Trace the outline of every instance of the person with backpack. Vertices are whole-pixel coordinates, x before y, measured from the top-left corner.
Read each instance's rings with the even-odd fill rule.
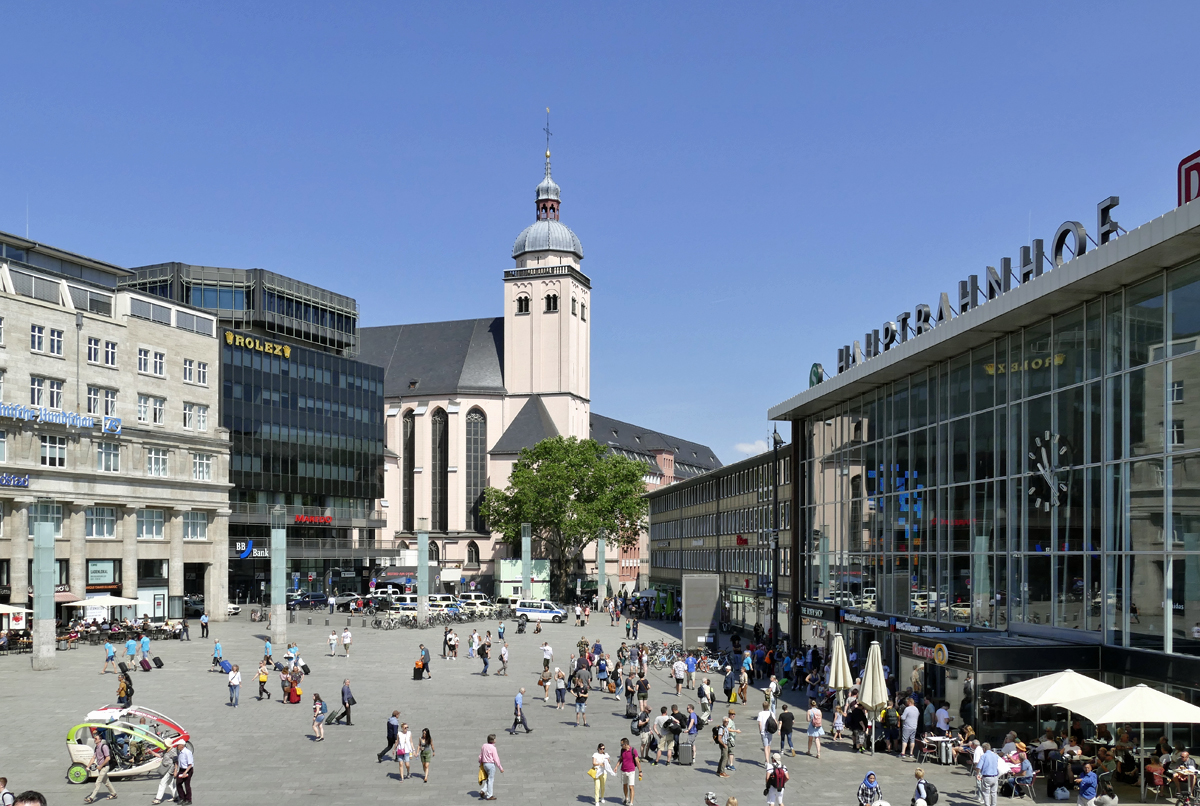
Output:
[[[640,737],[640,758],[648,760],[650,738],[652,733],[649,718],[649,713],[645,711],[640,711],[637,717],[631,725],[631,734]]]
[[[824,733],[823,726],[823,715],[815,699],[810,699],[810,708],[807,713],[808,723],[808,745],[807,754],[811,756],[814,743],[816,747],[816,758],[820,759],[820,738]]]
[[[631,806],[634,802],[635,786],[641,774],[640,759],[637,752],[632,747],[627,738],[622,738],[619,756],[619,767],[622,779],[624,799],[623,803],[627,806]]]
[[[889,700],[882,712],[880,721],[883,725],[883,732],[887,750],[888,752],[892,752],[899,740],[900,714],[893,701]]]
[[[100,730],[93,728],[91,731],[95,744],[91,768],[98,774],[93,791],[85,800],[85,805],[94,802],[102,786],[106,788],[111,799],[115,799],[117,794],[109,779],[109,775],[112,761],[112,753],[107,742],[103,737]]]
[[[728,718],[723,718],[722,725],[713,727],[713,741],[719,746],[719,759],[717,769],[718,777],[725,778],[730,777],[727,771],[728,763],[730,759],[730,753],[728,727],[729,722]]]
[[[699,717],[702,723],[707,723],[711,718],[711,712],[712,690],[709,678],[703,678],[701,683],[697,689],[697,696],[699,701],[700,707]]]
[[[322,699],[319,694],[313,693],[313,729],[315,737],[315,741],[319,742],[324,740],[323,730],[325,718],[328,714],[328,706]]]
[[[760,732],[764,754],[764,767],[770,768],[772,746],[774,735],[778,730],[778,723],[769,707],[769,701],[764,701],[762,709],[756,717]]]
[[[671,753],[680,727],[675,719],[669,714],[667,706],[662,706],[660,710],[660,716],[655,719],[653,733],[658,745],[654,763],[656,767],[661,761],[664,749],[666,753],[668,766],[671,759]]]
[[[912,802],[912,806],[935,806],[939,798],[939,794],[937,789],[932,782],[925,780],[925,772],[923,768],[919,767],[914,772],[917,782]]]
[[[786,746],[790,751],[792,757],[796,757],[792,740],[792,735],[794,727],[794,713],[789,710],[788,704],[784,703],[781,706],[781,712],[778,719],[781,741],[780,753],[782,754]]]
[[[14,806],[15,802],[15,795],[7,789],[7,778],[0,777],[0,806]]]
[[[781,762],[781,755],[776,753],[771,756],[767,767],[766,786],[764,791],[768,806],[783,806],[783,795],[785,786],[789,779],[788,772]]]

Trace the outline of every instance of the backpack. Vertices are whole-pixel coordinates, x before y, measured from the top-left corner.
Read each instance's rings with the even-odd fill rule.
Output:
[[[766,733],[773,735],[778,731],[779,727],[778,723],[773,715],[766,720],[765,727]]]
[[[718,726],[712,727],[712,735],[714,744],[720,745],[720,738],[719,736],[721,728]]]
[[[926,798],[925,798],[927,806],[935,806],[939,799],[939,793],[935,785],[931,782],[927,780],[924,780]]]
[[[789,779],[789,775],[785,768],[781,767],[775,767],[772,773],[771,784],[778,790],[782,791]]]
[[[638,720],[634,720],[631,724],[631,734],[635,736],[640,735],[641,731],[640,725]]]
[[[328,711],[327,703],[324,701],[322,701],[320,706],[319,713],[321,715],[325,715]]]
[[[15,796],[13,793],[6,790],[0,797],[0,806],[12,806],[15,802]]]
[[[886,709],[885,720],[886,724],[889,728],[893,728],[899,726],[899,715],[896,709]]]
[[[672,715],[672,717],[666,724],[667,729],[674,735],[678,736],[682,733],[683,725],[677,717],[676,715]]]
[[[810,715],[811,724],[813,728],[818,728],[822,727],[823,720],[823,716],[819,710],[814,711],[816,712]]]

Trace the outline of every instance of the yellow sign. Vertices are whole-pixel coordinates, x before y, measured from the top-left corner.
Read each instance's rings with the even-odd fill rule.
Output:
[[[948,659],[948,650],[944,644],[939,643],[934,646],[934,660],[937,665],[945,665]]]
[[[1059,353],[1052,356],[1025,360],[1021,362],[1002,363],[996,364],[990,363],[983,365],[987,375],[1010,374],[1030,370],[1048,369],[1052,365],[1059,366],[1064,363],[1067,354]]]
[[[250,336],[236,335],[230,331],[225,331],[225,340],[228,345],[236,346],[259,351],[267,354],[290,358],[290,346],[282,344],[273,343]]]

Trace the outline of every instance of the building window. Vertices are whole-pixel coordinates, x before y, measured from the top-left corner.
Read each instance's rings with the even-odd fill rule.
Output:
[[[403,522],[402,527],[403,531],[411,533],[415,530],[414,507],[415,441],[415,418],[412,409],[404,413],[402,420],[402,481],[403,489],[402,496]]]
[[[51,355],[63,356],[63,330],[50,329],[49,334],[49,351]]]
[[[62,409],[63,387],[63,382],[58,380],[49,380],[47,385],[48,391],[48,407],[54,409]]]
[[[196,430],[202,432],[207,431],[208,407],[203,405],[196,405],[195,409],[196,419]]]
[[[431,430],[430,477],[431,499],[431,530],[444,533],[448,528],[448,417],[445,411],[439,408],[433,412],[430,420]]]
[[[120,469],[120,448],[118,443],[100,442],[97,448],[97,471],[118,473]]]
[[[31,333],[30,350],[36,352],[44,352],[44,327],[37,325],[31,325]]]
[[[30,382],[30,406],[40,406],[44,405],[44,397],[45,379],[31,375]]]
[[[165,376],[165,353],[159,352],[155,352],[153,358],[153,374],[157,376]]]
[[[470,566],[479,566],[480,562],[480,554],[478,544],[474,541],[470,541],[467,546],[465,565]]]
[[[138,372],[143,373],[150,373],[150,350],[143,348],[138,348]]]
[[[6,431],[0,431],[0,463],[6,461]]]
[[[587,321],[587,308],[586,303],[580,303],[580,315],[581,321]]]
[[[558,299],[558,294],[548,294],[545,298],[545,312],[557,312],[559,308]]]
[[[212,464],[213,454],[197,453],[193,455],[193,480],[197,480],[212,481]]]
[[[106,389],[104,392],[104,416],[116,416],[116,411],[117,394],[116,390]]]
[[[194,377],[194,359],[183,359],[183,380],[186,382],[192,382]]]
[[[530,311],[530,297],[523,295],[522,296],[518,296],[516,301],[517,305],[516,313],[521,314],[528,314]]]
[[[117,343],[112,341],[105,341],[104,364],[107,366],[116,366],[117,360]]]
[[[143,395],[138,395],[137,421],[141,423],[149,423],[149,418],[150,400],[149,396]]]
[[[100,391],[97,387],[91,386],[87,386],[86,411],[89,414],[98,414],[100,407]]]
[[[193,429],[194,425],[194,404],[188,403],[183,403],[183,429]]]
[[[466,416],[466,508],[468,523],[477,532],[485,532],[483,520],[480,516],[480,506],[486,481],[487,426],[485,414],[479,408],[472,408]]]
[[[159,477],[167,477],[167,450],[163,448],[148,448],[146,451],[147,463],[146,472],[148,476]]]
[[[116,509],[112,507],[87,507],[85,511],[85,537],[91,539],[110,539],[115,538]]]
[[[166,421],[165,407],[166,403],[165,399],[159,398],[153,398],[152,403],[152,423],[158,425],[163,425]]]
[[[66,437],[42,435],[40,439],[40,465],[50,467],[65,467],[66,451],[67,442]]]
[[[207,515],[203,512],[198,512],[191,511],[183,513],[183,538],[186,540],[207,540]]]
[[[100,360],[100,339],[95,337],[88,337],[87,342],[87,361],[90,363],[98,363]]]
[[[28,505],[28,515],[27,520],[29,537],[33,537],[36,524],[47,518],[54,524],[54,538],[59,540],[62,536],[62,522],[63,516],[61,504],[54,503],[39,504],[35,503]]]
[[[197,366],[196,383],[203,386],[208,386],[208,366],[207,362],[198,362]]]
[[[1184,381],[1172,381],[1170,385],[1169,396],[1169,402],[1174,403],[1180,403],[1184,402]]]
[[[1184,424],[1184,420],[1173,420],[1171,426],[1171,447],[1181,447],[1185,445]]]
[[[428,555],[427,559],[430,564],[437,564],[440,560],[440,551],[438,545],[435,541],[430,541],[428,544]]]
[[[577,302],[576,298],[572,298],[571,303],[571,315],[577,315]]]
[[[4,317],[0,317],[0,345],[3,345],[4,337],[3,339],[4,331]]]
[[[148,509],[143,509],[137,511],[137,539],[154,539],[161,540],[164,536],[164,510]]]

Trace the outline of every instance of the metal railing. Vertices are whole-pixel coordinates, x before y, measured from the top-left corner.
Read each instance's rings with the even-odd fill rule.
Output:
[[[331,518],[335,525],[353,521],[386,521],[386,515],[383,510],[369,510],[356,508],[287,506],[284,506],[285,512],[289,525],[294,522],[295,516]],[[268,518],[277,505],[261,503],[235,502],[230,505],[233,515]]]

